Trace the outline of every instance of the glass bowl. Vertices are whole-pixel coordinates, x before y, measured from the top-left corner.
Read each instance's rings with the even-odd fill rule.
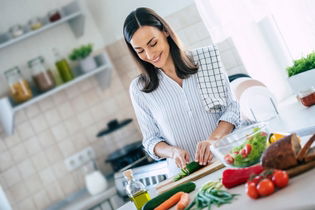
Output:
[[[260,162],[260,158],[263,152],[267,146],[267,139],[270,132],[266,122],[261,122],[239,129],[219,140],[214,144],[210,146],[211,151],[214,155],[217,158],[227,167],[241,168],[250,166]]]

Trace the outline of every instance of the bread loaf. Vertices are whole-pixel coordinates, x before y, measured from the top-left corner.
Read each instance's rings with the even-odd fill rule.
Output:
[[[283,169],[287,169],[295,166],[299,164],[298,163],[297,156],[301,149],[301,146],[297,137],[295,133],[285,137],[270,145],[265,151],[262,156],[262,166],[268,168]]]
[[[315,156],[314,151],[312,153],[308,154],[308,150],[309,151],[312,144],[315,140],[315,133],[306,143],[302,148],[298,154],[298,158],[297,156],[299,162],[303,162],[305,159],[307,155],[312,156],[314,156],[314,154]]]
[[[315,147],[313,147],[309,149],[305,157],[304,156],[304,161],[307,162],[314,160],[315,160]]]

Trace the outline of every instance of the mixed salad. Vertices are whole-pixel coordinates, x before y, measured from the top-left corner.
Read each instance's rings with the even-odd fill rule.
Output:
[[[259,162],[261,156],[266,147],[267,133],[259,130],[261,129],[259,128],[254,128],[253,131],[254,135],[249,136],[244,143],[240,145],[233,148],[224,158],[227,163],[236,167],[246,167],[254,164],[258,162]]]

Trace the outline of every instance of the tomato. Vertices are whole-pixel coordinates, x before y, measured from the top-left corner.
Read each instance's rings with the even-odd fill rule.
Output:
[[[259,194],[256,188],[256,184],[253,182],[249,181],[248,183],[247,181],[245,188],[246,186],[246,193],[249,197],[253,199],[257,199],[259,196]]]
[[[261,132],[261,136],[267,136],[267,133],[265,132]]]
[[[289,179],[287,172],[280,170],[276,170],[273,174],[272,179],[273,183],[278,187],[281,188],[285,187],[288,183]]]
[[[242,149],[240,152],[240,153],[244,159],[245,158],[247,157],[247,153],[245,149]]]
[[[245,147],[246,153],[247,155],[250,154],[251,150],[252,150],[252,146],[250,144],[246,144]]]
[[[233,164],[234,163],[234,159],[230,154],[227,154],[227,156],[226,154],[224,158],[225,160],[228,164]]]
[[[262,176],[256,176],[250,181],[254,182],[257,186],[258,184],[263,178]]]
[[[265,196],[269,195],[273,193],[275,189],[274,185],[272,181],[266,178],[264,179],[258,183],[257,188],[259,195],[264,196]]]

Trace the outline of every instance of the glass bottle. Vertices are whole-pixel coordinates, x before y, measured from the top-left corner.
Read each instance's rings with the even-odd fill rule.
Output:
[[[53,50],[56,60],[55,64],[61,77],[64,83],[65,82],[69,81],[73,79],[74,79],[74,75],[71,68],[70,67],[66,59],[66,58],[61,57],[58,51],[54,48]]]
[[[38,89],[42,92],[44,92],[53,88],[54,86],[55,88],[55,83],[52,72],[46,67],[44,59],[42,56],[40,56],[38,57],[33,59],[28,62],[28,65],[29,67],[32,71],[32,76],[35,83]]]
[[[126,186],[126,190],[128,195],[130,199],[134,204],[136,206],[137,210],[140,210],[145,203],[150,200],[150,196],[144,186],[141,182],[135,179],[134,179],[132,170],[130,169],[123,172],[124,177],[126,178],[128,182]]]
[[[30,88],[29,82],[23,78],[19,68],[17,66],[8,70],[4,73],[8,83],[10,87],[11,96],[15,102],[20,103],[29,100],[31,97],[32,99],[32,92]]]

